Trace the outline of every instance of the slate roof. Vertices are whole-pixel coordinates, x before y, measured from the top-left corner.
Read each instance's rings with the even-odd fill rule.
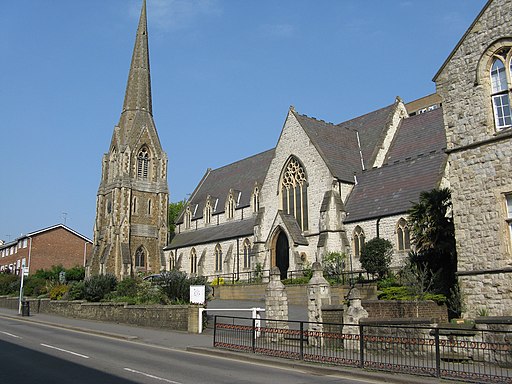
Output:
[[[208,194],[212,197],[214,206],[216,198],[218,198],[215,214],[224,212],[226,200],[230,189],[235,191],[235,199],[239,198],[237,193],[241,193],[239,203],[237,208],[246,207],[250,205],[251,194],[256,183],[262,184],[275,151],[276,150],[272,149],[214,170],[208,170],[203,179],[196,188],[189,202],[192,213],[196,212],[192,219],[202,218],[205,204]],[[183,223],[183,216],[181,216],[177,223]]]
[[[354,173],[362,170],[357,133],[359,133],[359,140],[365,168],[369,167],[373,162],[379,147],[384,138],[386,128],[391,119],[396,107],[396,103],[386,107],[336,125],[293,112],[296,118],[310,138],[329,168],[334,177],[344,181],[352,182]]]
[[[255,217],[253,216],[247,219],[234,221],[222,224],[223,225],[214,225],[196,230],[179,233],[172,239],[171,244],[166,247],[165,250],[176,249],[188,246],[214,242],[219,242],[223,240],[253,235],[254,231]]]
[[[417,202],[421,192],[438,187],[448,158],[444,151],[446,144],[443,121],[442,108],[404,119],[398,129],[387,155],[386,162],[382,167],[364,171],[357,175],[358,182],[354,187],[346,203],[347,216],[346,223],[403,213],[409,209],[412,203]]]

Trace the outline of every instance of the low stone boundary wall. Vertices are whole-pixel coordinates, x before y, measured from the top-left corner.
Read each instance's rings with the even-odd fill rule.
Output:
[[[43,313],[82,319],[104,321],[150,327],[165,328],[171,330],[187,331],[193,333],[198,333],[198,315],[199,309],[203,306],[193,305],[153,305],[149,306],[129,305],[122,303],[91,303],[80,301],[55,301],[47,299],[29,299],[31,314]],[[0,297],[0,307],[14,309],[18,309],[18,298],[8,297]]]
[[[448,323],[448,311],[445,304],[439,305],[433,301],[428,300],[424,301],[417,301],[383,300],[362,300],[361,304],[368,313],[370,319],[387,319],[410,318],[425,318],[436,323]]]

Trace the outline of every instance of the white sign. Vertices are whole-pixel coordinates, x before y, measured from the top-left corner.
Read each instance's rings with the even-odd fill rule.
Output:
[[[191,285],[190,288],[190,302],[196,304],[204,304],[205,302],[205,286],[203,285]]]

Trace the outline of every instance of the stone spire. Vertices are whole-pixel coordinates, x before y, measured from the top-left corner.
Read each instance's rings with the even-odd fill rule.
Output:
[[[145,111],[152,115],[151,85],[150,74],[149,51],[147,25],[146,4],[146,0],[143,1],[132,58],[126,90],[121,119],[122,121],[125,115],[133,111]]]

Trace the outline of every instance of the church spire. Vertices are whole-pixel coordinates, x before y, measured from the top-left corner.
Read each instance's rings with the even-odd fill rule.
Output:
[[[143,1],[136,37],[128,79],[123,107],[122,115],[129,111],[146,111],[152,114],[151,86],[149,58],[149,51],[147,27],[146,0]]]

